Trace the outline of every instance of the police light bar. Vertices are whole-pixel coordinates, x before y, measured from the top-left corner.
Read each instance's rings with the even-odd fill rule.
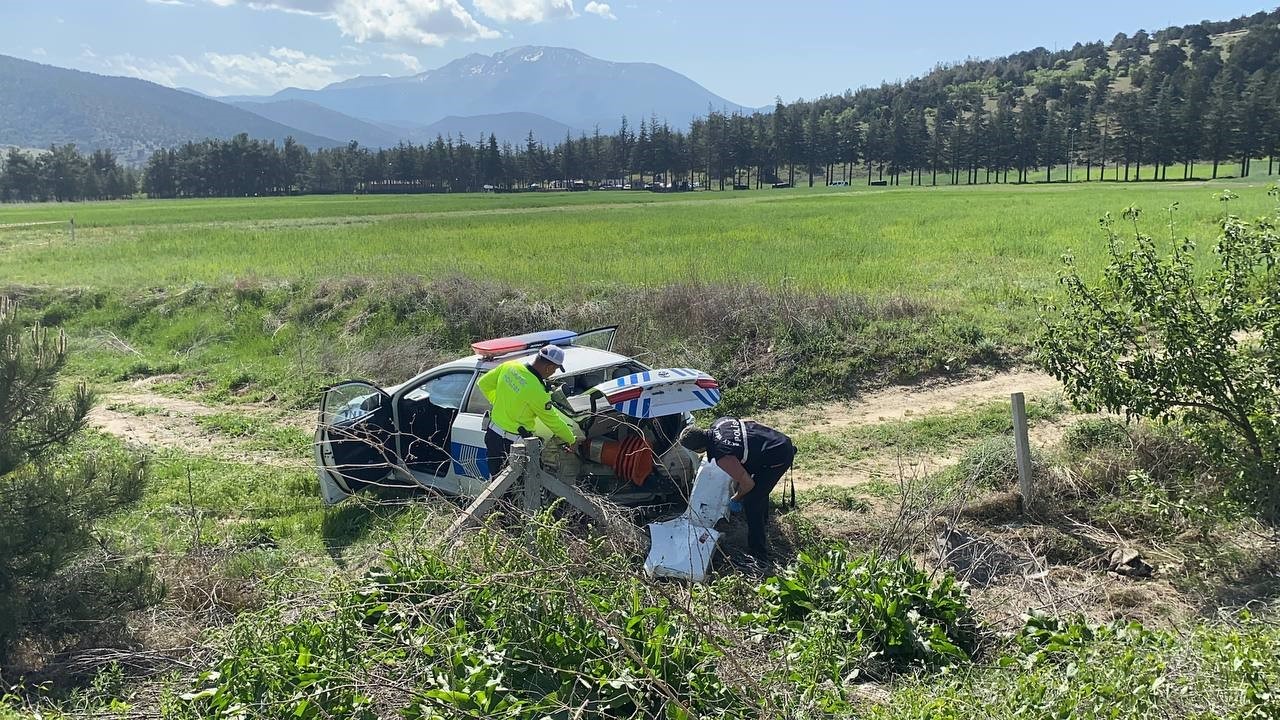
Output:
[[[510,337],[493,339],[477,342],[471,345],[474,352],[483,359],[491,359],[504,355],[524,350],[537,348],[547,345],[569,345],[577,335],[574,331],[562,330],[547,330]]]

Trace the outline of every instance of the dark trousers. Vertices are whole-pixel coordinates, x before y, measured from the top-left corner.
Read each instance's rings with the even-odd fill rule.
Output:
[[[766,460],[765,467],[752,474],[756,486],[742,498],[743,510],[747,525],[747,538],[750,554],[757,559],[763,561],[768,559],[768,547],[766,531],[771,492],[792,465],[796,452],[793,445],[779,451],[777,459]]]
[[[513,442],[490,428],[485,431],[485,443],[487,454],[487,463],[490,481],[498,474],[506,464],[512,443]]]

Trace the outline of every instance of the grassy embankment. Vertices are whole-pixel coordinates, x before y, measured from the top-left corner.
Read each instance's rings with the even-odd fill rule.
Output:
[[[764,589],[731,575],[705,594],[678,598],[628,577],[634,549],[601,548],[548,531],[524,549],[498,534],[477,536],[458,554],[432,548],[430,540],[450,513],[424,503],[321,509],[297,434],[262,421],[246,400],[309,408],[317,386],[347,374],[394,381],[484,334],[533,325],[585,325],[621,318],[646,360],[703,365],[738,384],[731,408],[783,405],[814,395],[839,396],[873,383],[1016,359],[1026,351],[1038,294],[1053,292],[1060,253],[1073,248],[1084,268],[1096,271],[1105,254],[1093,222],[1102,213],[1140,204],[1153,232],[1163,220],[1156,210],[1178,202],[1178,232],[1209,241],[1222,210],[1210,185],[1102,186],[716,194],[659,197],[594,194],[504,197],[334,198],[77,206],[76,244],[58,226],[0,231],[0,276],[27,296],[34,313],[69,328],[76,345],[73,373],[107,389],[124,380],[172,373],[152,389],[228,407],[198,421],[211,434],[249,437],[281,463],[238,461],[170,450],[153,457],[151,489],[139,508],[102,528],[127,553],[150,555],[171,589],[160,623],[144,628],[170,644],[218,648],[199,662],[223,675],[120,684],[108,673],[98,696],[73,699],[94,714],[111,698],[187,718],[248,702],[251,712],[317,718],[358,708],[495,717],[503,708],[548,711],[562,704],[546,688],[586,681],[594,702],[713,709],[733,718],[761,705],[798,713],[899,717],[1000,717],[1013,711],[1138,718],[1154,713],[1268,711],[1262,688],[1277,677],[1273,629],[1252,623],[1150,633],[1089,630],[1079,623],[1033,624],[1012,640],[984,626],[974,647],[970,613],[947,594],[921,593],[920,577],[874,564],[866,587],[861,560],[837,569],[813,562],[787,584]],[[1062,461],[1097,474],[1061,490],[1077,519],[1110,524],[1132,539],[1145,527],[1155,546],[1195,531],[1175,552],[1210,552],[1241,519],[1240,513],[1202,513],[1206,495],[1110,449],[1101,455]],[[887,447],[926,451],[1005,433],[1003,408],[984,408],[799,439],[838,464]],[[782,524],[798,544],[825,543],[804,512],[824,497],[819,490]],[[856,636],[805,610],[810,592],[866,629]],[[1272,208],[1264,194],[1238,185],[1232,212],[1254,216]],[[66,207],[0,208],[0,225],[54,217]],[[757,312],[728,315],[705,295],[744,278],[761,285],[728,289],[730,302]],[[1070,535],[1071,562],[1096,573],[1096,559]],[[885,614],[858,615],[869,601],[912,596]],[[362,572],[387,547],[394,548],[389,575]],[[1049,596],[1067,598],[1068,581],[1053,573],[1045,582]],[[576,593],[520,596],[519,588],[572,587]],[[979,444],[957,467],[969,472],[990,449]],[[1195,568],[1178,570],[1187,585],[1210,582]],[[763,684],[734,675],[745,657]],[[226,636],[199,635],[241,614]],[[478,629],[500,650],[495,654],[471,642]],[[922,553],[924,534],[893,548]],[[1228,576],[1245,564],[1235,557],[1213,572]],[[1056,418],[1057,406],[1032,406],[1040,419]],[[947,654],[942,640],[964,644],[964,657]],[[1080,686],[1111,700],[1087,705]],[[982,478],[984,491],[1008,486],[995,476]],[[508,578],[489,594],[477,579]],[[843,506],[858,513],[869,505],[850,495]],[[859,595],[829,597],[832,587],[858,588]],[[878,683],[851,683],[855,666]],[[466,277],[495,277],[501,284],[479,286]],[[180,692],[206,690],[198,701],[181,701]],[[911,649],[883,654],[905,637]],[[1150,455],[1167,472],[1164,450]],[[917,672],[953,664],[951,673]],[[1127,611],[1107,601],[1101,613]],[[663,701],[674,686],[681,703]],[[874,517],[859,532],[879,531]]]
[[[98,382],[169,373],[213,398],[274,396],[296,406],[310,406],[316,388],[342,374],[396,381],[426,361],[456,353],[477,336],[540,326],[623,322],[623,344],[655,363],[700,363],[742,390],[728,396],[732,408],[779,406],[816,397],[847,395],[876,382],[904,380],[1022,357],[1034,325],[1036,296],[1053,292],[1062,252],[1073,251],[1086,271],[1098,269],[1106,248],[1092,227],[1099,216],[1132,203],[1147,208],[1150,228],[1162,233],[1160,209],[1177,202],[1178,234],[1211,239],[1223,207],[1211,197],[1216,185],[1192,184],[1128,185],[1121,197],[1113,185],[867,190],[863,188],[670,195],[623,193],[221,200],[0,208],[0,224],[78,215],[74,245],[60,226],[0,231],[0,277],[31,292],[47,321],[67,325],[92,344],[76,370]],[[1231,210],[1249,216],[1269,208],[1264,192],[1244,192]],[[483,279],[499,286],[470,284],[457,278]],[[722,298],[722,284],[738,286]]]

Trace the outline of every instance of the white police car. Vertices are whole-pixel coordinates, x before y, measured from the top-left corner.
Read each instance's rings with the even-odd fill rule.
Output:
[[[452,494],[474,496],[489,482],[484,437],[490,404],[476,386],[478,376],[507,360],[529,357],[545,344],[561,345],[565,352],[564,368],[549,380],[563,391],[552,394],[563,411],[581,427],[588,439],[614,443],[640,437],[654,457],[648,477],[627,479],[606,464],[584,459],[578,483],[623,505],[642,505],[673,501],[685,495],[696,470],[696,457],[676,442],[679,433],[692,419],[689,412],[713,407],[721,400],[718,383],[704,372],[685,368],[651,369],[629,357],[612,352],[616,326],[580,333],[552,330],[474,343],[476,354],[432,368],[399,385],[384,388],[356,379],[331,386],[323,395],[315,438],[315,459],[323,500],[333,504],[367,487],[414,484]]]

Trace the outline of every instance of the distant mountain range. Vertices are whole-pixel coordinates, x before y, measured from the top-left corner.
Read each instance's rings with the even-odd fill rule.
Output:
[[[188,140],[231,136],[244,132],[256,138],[283,141],[288,135],[313,148],[338,144],[329,138],[313,135],[227,104],[137,79],[107,76],[54,67],[0,55],[0,145],[35,147],[72,143],[85,150],[112,149],[126,162],[143,162],[155,149],[176,145]]]
[[[653,63],[610,63],[567,48],[519,47],[489,56],[472,54],[435,69],[407,77],[356,77],[316,90],[287,89],[273,95],[212,98],[194,90],[169,88],[142,80],[74,71],[0,55],[0,144],[33,147],[72,143],[85,150],[112,149],[126,162],[141,163],[156,149],[207,138],[226,138],[242,132],[256,138],[280,141],[289,136],[312,148],[329,147],[355,141],[367,146],[388,147],[403,141],[425,143],[443,135],[475,142],[494,134],[499,142],[523,143],[530,132],[541,142],[552,143],[599,127],[604,132],[613,132],[625,114],[635,126],[641,118],[655,117],[680,127],[711,109],[749,112],[753,110],[727,101],[683,75]]]
[[[609,62],[572,49],[549,47],[518,47],[489,56],[474,53],[453,61],[440,68],[405,77],[358,77],[315,90],[287,89],[270,96],[270,100],[306,100],[344,114],[374,122],[417,128],[451,116],[466,117],[517,112],[537,114],[573,128],[615,130],[624,114],[634,122],[654,115],[680,127],[709,110],[750,111],[717,95],[683,75],[657,64]],[[227,100],[260,101],[264,98],[236,97]]]

